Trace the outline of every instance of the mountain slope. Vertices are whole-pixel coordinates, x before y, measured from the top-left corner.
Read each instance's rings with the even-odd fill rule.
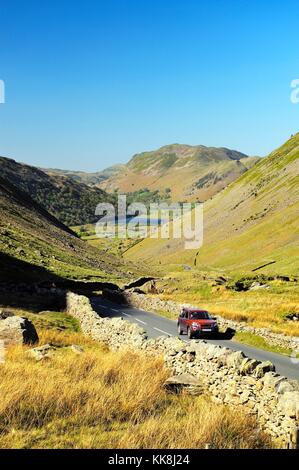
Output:
[[[127,256],[133,259],[141,257],[159,260],[163,263],[183,263],[196,264],[198,268],[220,268],[224,270],[239,272],[244,272],[253,270],[264,264],[272,263],[258,272],[299,273],[299,259],[298,255],[299,241],[299,133],[277,150],[261,161],[223,191],[205,204],[204,219],[204,245],[199,252],[184,250],[182,240],[145,240],[127,252]]]
[[[163,147],[156,151],[143,153],[135,155],[126,166],[109,178],[101,183],[100,187],[108,191],[117,190],[127,193],[133,192],[145,188],[162,191],[169,187],[170,198],[174,201],[205,201],[220,191],[245,172],[259,160],[255,157],[250,158],[239,152],[223,148],[210,148],[202,146],[193,146],[175,144]]]
[[[136,267],[112,256],[93,248],[79,239],[66,227],[43,209],[24,192],[15,187],[11,183],[0,177],[0,280],[8,281],[17,278],[19,282],[19,272],[23,273],[22,281],[26,283],[30,277],[36,280],[48,279],[50,275],[57,276],[61,279],[95,280],[99,282],[112,281],[122,283],[133,277],[137,271]]]
[[[65,176],[79,183],[82,183],[92,187],[100,184],[104,181],[115,175],[124,169],[124,165],[120,164],[116,164],[101,171],[93,173],[88,173],[86,172],[66,170],[54,169],[40,169],[44,172],[50,176]]]
[[[11,159],[0,157],[0,172],[1,176],[18,188],[28,194],[37,202],[49,212],[66,225],[71,226],[95,222],[97,219],[94,214],[97,204],[101,202],[110,202],[113,198],[98,188],[92,188],[84,184],[75,182],[71,179],[64,176],[54,175],[51,176],[36,168],[28,165],[18,163]]]

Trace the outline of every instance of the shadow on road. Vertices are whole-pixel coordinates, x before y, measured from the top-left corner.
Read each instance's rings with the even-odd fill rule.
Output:
[[[225,332],[219,332],[217,338],[214,339],[225,340],[230,340],[235,336],[236,332],[237,331],[231,328],[227,328]]]
[[[208,335],[203,335],[203,334],[198,337],[194,338],[196,339],[207,340],[223,341],[221,340],[230,340],[235,336],[236,332],[236,331],[230,328],[226,328],[228,329],[224,332],[220,332],[216,335],[210,336],[212,335],[206,334]]]

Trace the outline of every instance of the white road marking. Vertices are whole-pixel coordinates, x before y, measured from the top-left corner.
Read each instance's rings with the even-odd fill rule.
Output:
[[[143,321],[138,319],[139,318],[135,318],[135,320],[144,325],[147,325],[147,323]]]
[[[117,313],[119,313],[119,310],[114,309],[110,309],[114,312]]]
[[[131,315],[124,312],[122,312],[122,315],[129,317],[131,317]]]
[[[168,336],[171,336],[169,333],[154,327],[153,329],[159,332]]]

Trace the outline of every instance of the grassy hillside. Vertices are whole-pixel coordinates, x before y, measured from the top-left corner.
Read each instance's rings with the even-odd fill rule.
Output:
[[[168,263],[196,265],[198,269],[220,269],[225,272],[238,273],[250,272],[263,264],[274,263],[259,271],[263,273],[298,274],[299,270],[298,243],[299,239],[298,224],[299,202],[299,133],[280,148],[261,161],[228,187],[205,204],[204,227],[204,245],[198,252],[185,250],[183,244],[180,240],[145,240],[128,251],[127,256],[133,259],[142,257],[146,259],[158,261],[164,264]]]
[[[95,209],[98,203],[103,202],[109,202],[113,200],[112,196],[107,195],[104,191],[98,188],[92,188],[82,183],[79,183],[68,177],[59,175],[49,175],[34,167],[27,165],[18,163],[13,160],[2,157],[0,157],[0,172],[1,176],[14,185],[27,193],[37,202],[60,221],[69,226],[96,222]]]
[[[290,335],[299,335],[299,329],[295,323],[287,320],[288,315],[298,313],[299,297],[298,275],[299,271],[299,133],[260,162],[227,188],[205,204],[204,219],[204,246],[199,250],[185,250],[181,240],[159,240],[147,239],[131,247],[123,256],[130,259],[143,259],[145,263],[155,265],[165,277],[158,285],[160,297],[198,305],[214,313],[234,320],[247,322],[252,326],[269,328],[273,331]],[[249,285],[255,280],[267,285],[267,289],[239,292],[230,288],[238,280],[245,278]],[[269,278],[282,275],[290,277],[290,281]],[[226,279],[223,285],[216,280],[220,275]]]
[[[18,279],[26,283],[29,279],[38,280],[48,279],[50,275],[65,279],[103,281],[110,281],[122,283],[136,276],[138,271],[136,267],[113,256],[98,250],[90,246],[76,237],[74,233],[42,208],[25,193],[16,188],[12,184],[0,177],[0,279],[6,281]]]
[[[248,168],[255,164],[259,159],[254,157],[250,158],[243,154],[235,151],[223,148],[210,148],[202,146],[193,146],[175,144],[163,147],[156,151],[143,153],[135,155],[128,164],[100,185],[105,190],[115,189],[128,193],[147,188],[153,191],[163,191],[168,190],[170,197],[173,201],[205,201],[224,188],[241,175],[246,172]]]

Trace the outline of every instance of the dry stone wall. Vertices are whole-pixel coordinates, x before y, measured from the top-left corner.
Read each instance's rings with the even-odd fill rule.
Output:
[[[165,363],[175,376],[179,377],[187,374],[195,377],[200,385],[201,392],[209,395],[215,403],[223,403],[235,407],[238,413],[247,413],[257,417],[261,429],[268,433],[279,446],[286,448],[299,448],[299,387],[297,382],[290,381],[276,374],[274,367],[270,362],[262,363],[248,358],[241,352],[235,352],[227,348],[212,345],[202,341],[195,341],[188,344],[176,337],[152,339],[148,340],[143,329],[120,318],[114,319],[102,318],[92,309],[89,299],[69,292],[67,299],[67,312],[78,319],[85,334],[96,340],[104,342],[113,350],[130,349],[139,350],[152,355],[158,354],[164,356]]]
[[[70,292],[67,296],[67,312],[79,320],[83,333],[95,340],[103,342],[109,345],[110,349],[115,350],[123,348],[129,348],[133,349],[140,348],[144,341],[146,341],[146,333],[135,324],[124,321],[120,318],[110,319],[101,317],[92,309],[90,301],[87,297],[77,295]]]

